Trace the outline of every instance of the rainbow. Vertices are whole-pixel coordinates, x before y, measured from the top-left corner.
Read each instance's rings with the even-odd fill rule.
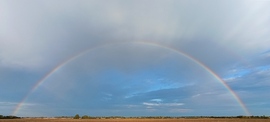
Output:
[[[230,92],[233,97],[241,107],[245,113],[247,115],[251,115],[246,106],[240,98],[224,80],[212,70],[204,64],[193,57],[187,54],[182,51],[175,48],[169,46],[165,46],[157,43],[152,42],[140,41],[135,41],[131,42],[120,42],[121,43],[130,43],[146,45],[150,46],[154,46],[159,48],[163,48],[174,52],[190,60],[201,67],[205,70],[216,79]],[[16,115],[23,105],[29,96],[40,86],[45,82],[48,77],[49,77],[58,70],[70,62],[87,53],[91,51],[96,49],[114,45],[119,44],[119,42],[113,43],[106,44],[99,46],[87,49],[80,52],[70,57],[59,64],[51,70],[44,76],[39,80],[36,83],[31,90],[30,90],[16,107],[12,113],[12,115]]]

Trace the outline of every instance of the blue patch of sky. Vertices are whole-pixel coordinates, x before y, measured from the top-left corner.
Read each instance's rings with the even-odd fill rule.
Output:
[[[228,79],[237,78],[243,77],[250,74],[254,72],[265,71],[270,70],[270,65],[263,65],[265,66],[260,66],[253,68],[239,69],[235,69],[238,70],[224,77],[224,79]]]
[[[265,65],[267,66],[260,66],[256,68],[256,70],[261,71],[263,71],[270,70],[270,65]]]
[[[239,70],[224,77],[224,79],[229,79],[242,77],[246,75],[247,75],[253,71],[250,69],[242,69],[240,70]]]
[[[142,70],[133,74],[126,74],[118,70],[114,70],[110,69],[112,70],[106,70],[105,72],[101,73],[99,77],[103,77],[100,79],[103,79],[105,81],[110,81],[120,85],[128,85],[129,87],[133,87],[141,85],[141,86],[150,85],[146,87],[151,87],[152,90],[156,89],[157,90],[167,88],[175,88],[175,85],[179,85],[181,84],[176,84],[165,76],[164,75],[161,70],[153,69]],[[127,82],[129,83],[124,83]]]
[[[180,82],[178,81],[183,81],[187,80],[177,73],[177,81],[174,81],[175,77],[173,79],[171,75],[172,73],[171,69],[166,66],[166,67],[161,66],[159,67],[147,67],[138,71],[137,71],[130,73],[122,72],[121,70],[115,69],[108,69],[99,74],[99,76],[95,76],[99,79],[101,78],[101,80],[105,82],[102,83],[113,83],[118,87],[125,90],[127,90],[125,98],[129,98],[141,93],[145,93],[153,91],[156,91],[164,89],[172,89],[186,86],[191,84],[188,82]]]

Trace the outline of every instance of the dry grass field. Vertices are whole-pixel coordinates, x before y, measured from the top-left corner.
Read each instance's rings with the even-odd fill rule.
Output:
[[[270,119],[235,119],[207,119],[201,118],[199,119],[0,119],[0,122],[270,122]]]

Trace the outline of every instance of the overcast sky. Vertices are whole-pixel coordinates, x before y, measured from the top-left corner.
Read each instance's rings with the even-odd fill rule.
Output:
[[[2,115],[14,114],[18,116],[50,116],[73,115],[77,114],[95,116],[162,116],[223,115],[244,115],[248,114],[234,96],[233,92],[237,95],[252,115],[269,115],[270,105],[269,101],[270,93],[270,0],[264,0],[139,0],[56,0],[20,0],[0,0],[0,111]],[[233,91],[229,91],[214,74],[218,75]],[[46,78],[34,89],[35,85],[44,77]],[[16,108],[22,100],[23,102],[20,106]],[[209,72],[206,68],[210,69],[213,73]]]

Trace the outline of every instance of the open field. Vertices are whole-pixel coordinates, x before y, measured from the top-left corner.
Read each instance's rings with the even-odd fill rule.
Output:
[[[270,122],[270,119],[235,119],[213,119],[201,118],[199,119],[0,119],[0,122]]]

